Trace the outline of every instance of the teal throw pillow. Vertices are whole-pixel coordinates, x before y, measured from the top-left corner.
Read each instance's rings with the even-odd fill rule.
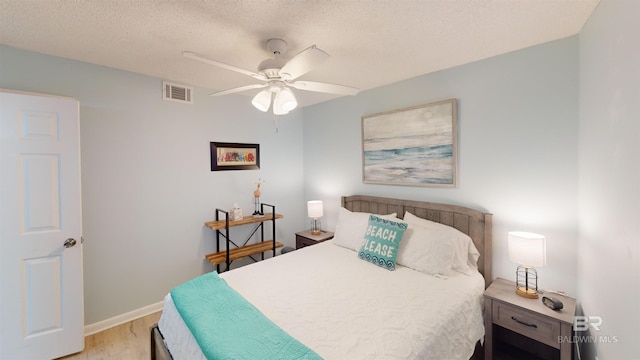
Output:
[[[395,270],[396,264],[396,259],[401,240],[408,226],[406,223],[382,218],[374,215],[370,215],[368,224],[361,247],[358,253],[358,257],[363,260],[367,261],[391,271]]]

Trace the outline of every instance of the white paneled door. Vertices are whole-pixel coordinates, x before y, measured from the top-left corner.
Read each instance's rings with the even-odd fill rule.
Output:
[[[79,127],[79,106],[76,100],[60,97],[53,97],[0,90],[0,360],[25,359],[50,359],[81,351],[84,345],[81,202]]]

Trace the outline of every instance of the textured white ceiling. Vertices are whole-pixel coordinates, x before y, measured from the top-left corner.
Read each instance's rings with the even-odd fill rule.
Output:
[[[332,55],[329,60],[300,79],[342,84],[366,90],[405,79],[577,34],[597,5],[598,0],[423,0],[389,1],[309,0],[273,0],[269,1],[227,0],[210,1],[198,0],[0,0],[0,44],[144,74],[188,85],[195,85],[214,90],[222,90],[255,83],[250,77],[182,57],[181,51],[194,51],[216,60],[254,71],[262,60],[270,56],[264,47],[267,39],[277,37],[288,41],[287,58],[314,44]],[[333,99],[335,95],[295,91],[302,106]]]

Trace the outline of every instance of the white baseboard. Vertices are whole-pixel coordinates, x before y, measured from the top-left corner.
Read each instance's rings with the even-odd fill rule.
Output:
[[[162,301],[157,303],[153,304],[122,314],[116,316],[93,324],[85,325],[84,330],[85,337],[128,322],[148,315],[162,310],[164,302]]]

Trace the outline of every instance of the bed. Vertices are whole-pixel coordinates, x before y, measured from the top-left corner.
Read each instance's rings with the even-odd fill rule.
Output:
[[[385,359],[469,359],[484,335],[482,312],[482,293],[491,280],[491,214],[462,206],[360,195],[343,197],[334,239],[220,274],[221,279],[278,327],[323,359]],[[172,295],[168,293],[160,322],[151,328],[151,359],[206,359],[204,353],[175,306]],[[363,221],[369,221],[369,230],[373,220],[386,224],[406,224],[394,270],[389,272],[389,265],[374,264],[363,256],[362,235],[357,235]],[[423,249],[425,243],[415,241],[425,231],[443,240]],[[226,333],[225,329],[215,329],[221,338]],[[442,246],[454,241],[456,246]]]

